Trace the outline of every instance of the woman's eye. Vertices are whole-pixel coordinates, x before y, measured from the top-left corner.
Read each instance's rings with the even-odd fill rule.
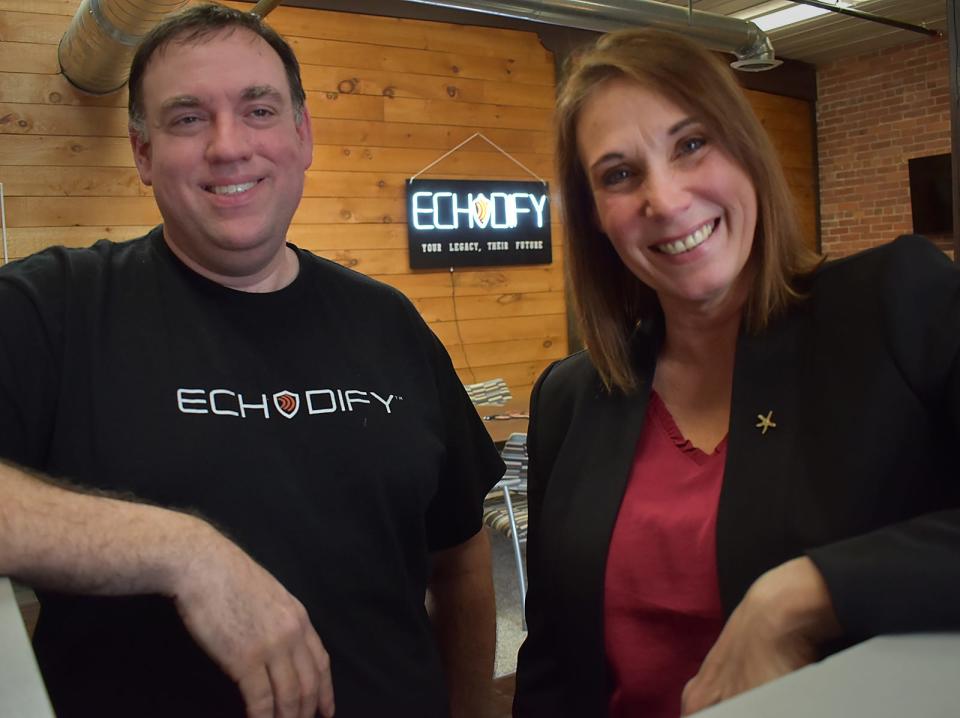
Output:
[[[698,136],[692,136],[681,141],[678,148],[680,154],[691,154],[697,151],[707,144],[707,142],[705,138]]]
[[[607,187],[616,185],[628,180],[631,176],[631,172],[626,168],[616,168],[606,172],[602,176],[602,184]]]

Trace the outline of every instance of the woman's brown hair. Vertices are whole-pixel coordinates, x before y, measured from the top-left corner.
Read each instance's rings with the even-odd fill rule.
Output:
[[[571,59],[558,97],[556,114],[558,171],[567,238],[568,274],[579,324],[592,360],[607,388],[630,392],[638,386],[630,355],[629,341],[641,322],[653,319],[660,311],[656,295],[624,266],[607,237],[598,228],[591,188],[578,153],[577,128],[579,111],[602,83],[615,78],[630,79],[661,95],[698,118],[712,138],[748,175],[757,193],[758,215],[751,256],[755,272],[745,311],[747,328],[755,333],[800,296],[795,281],[815,268],[821,259],[803,244],[792,197],[772,144],[728,68],[717,57],[693,41],[673,33],[647,28],[610,33]]]

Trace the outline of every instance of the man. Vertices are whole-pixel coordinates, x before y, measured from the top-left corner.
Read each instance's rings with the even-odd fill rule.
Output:
[[[48,250],[0,271],[0,455],[8,461],[0,466],[0,572],[46,589],[34,644],[58,716],[270,716],[416,716],[477,715],[492,673],[493,611],[488,545],[480,523],[482,497],[503,469],[441,346],[406,299],[393,290],[284,243],[311,162],[312,136],[296,59],[287,44],[255,17],[225,8],[201,5],[160,24],[137,50],[130,76],[130,138],[141,179],[154,190],[164,225],[126,244],[99,243],[88,250]],[[82,489],[63,489],[47,476],[62,477]],[[423,597],[429,584],[433,609],[428,618]]]

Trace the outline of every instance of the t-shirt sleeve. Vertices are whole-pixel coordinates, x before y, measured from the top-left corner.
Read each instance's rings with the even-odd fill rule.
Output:
[[[43,470],[55,414],[60,378],[56,368],[57,345],[59,333],[55,313],[49,305],[56,305],[58,298],[44,289],[44,280],[56,266],[49,255],[13,263],[0,271],[0,304],[3,308],[3,319],[0,323],[0,458]]]
[[[482,525],[483,501],[490,488],[504,475],[504,464],[456,372],[448,354],[438,339],[424,326],[429,335],[441,413],[445,429],[446,452],[438,489],[428,509],[427,516],[428,545],[431,551],[441,550],[463,543],[479,531]]]

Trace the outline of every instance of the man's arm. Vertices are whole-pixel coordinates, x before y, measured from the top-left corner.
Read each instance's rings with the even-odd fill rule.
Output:
[[[324,716],[333,716],[333,697],[328,657],[302,605],[259,565],[206,522],[194,516],[149,505],[66,490],[0,460],[0,575],[9,575],[31,585],[70,592],[100,595],[162,594],[172,598],[188,630],[201,647],[238,683],[251,718],[282,716],[312,717],[319,708]]]
[[[443,659],[451,700],[452,718],[487,718],[491,713],[492,682],[496,640],[496,616],[489,539],[485,530],[481,530],[464,543],[433,554],[431,579],[429,583],[430,613]]]

